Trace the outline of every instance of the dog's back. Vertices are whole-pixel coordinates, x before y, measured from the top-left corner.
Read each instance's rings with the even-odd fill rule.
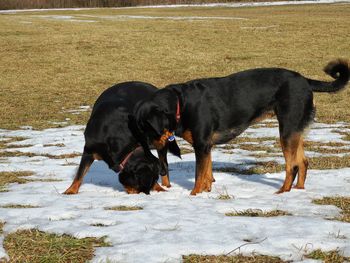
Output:
[[[84,133],[85,137],[85,145],[87,151],[97,152],[102,150],[101,148],[107,148],[115,146],[115,151],[121,150],[126,146],[132,142],[134,142],[134,139],[128,128],[128,116],[133,110],[135,104],[143,99],[148,98],[158,89],[154,86],[148,83],[138,82],[126,82],[117,84],[104,91],[98,98],[95,103]],[[115,144],[113,145],[107,145],[105,144]]]

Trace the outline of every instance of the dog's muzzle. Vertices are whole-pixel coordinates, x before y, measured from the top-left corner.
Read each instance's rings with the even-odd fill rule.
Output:
[[[160,138],[161,139],[155,140],[154,139],[153,144],[157,150],[160,150],[165,147],[168,141],[170,142],[175,140],[175,138],[174,133],[167,130],[165,130],[163,134]]]

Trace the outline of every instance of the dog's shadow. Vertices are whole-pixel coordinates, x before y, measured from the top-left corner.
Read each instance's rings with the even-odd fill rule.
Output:
[[[108,168],[105,162],[101,161],[95,161],[92,165],[83,182],[85,184],[91,184],[101,186],[123,192],[124,188],[119,182],[118,174]],[[190,190],[193,188],[195,175],[195,161],[178,161],[180,162],[170,163],[169,165],[170,181],[185,189]],[[230,176],[238,177],[242,180],[263,184],[279,189],[283,182],[284,178],[269,178],[259,175],[260,174],[247,175],[237,172],[223,172]],[[217,169],[224,168],[229,171],[232,167],[232,170],[239,170],[237,165],[226,162],[215,162],[214,160],[213,164],[214,176]],[[252,164],[250,160],[242,160],[242,164]]]
[[[91,184],[101,186],[103,186],[107,188],[111,188],[118,191],[124,191],[124,187],[119,182],[118,174],[108,168],[108,165],[103,161],[95,161],[91,166],[83,181],[83,184]]]

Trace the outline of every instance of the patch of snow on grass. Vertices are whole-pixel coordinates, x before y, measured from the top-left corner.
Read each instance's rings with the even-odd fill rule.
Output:
[[[69,158],[65,160],[37,156],[32,158],[26,157],[7,157],[5,163],[0,162],[0,171],[33,171],[36,178],[53,178],[63,180],[56,182],[34,182],[8,185],[9,192],[0,193],[0,206],[11,204],[29,204],[37,208],[0,208],[0,221],[6,221],[4,228],[5,234],[20,229],[38,228],[39,230],[61,234],[66,233],[80,238],[90,236],[100,237],[106,236],[112,247],[96,248],[94,262],[116,261],[121,262],[181,262],[181,255],[194,254],[224,254],[245,243],[245,240],[265,240],[259,244],[253,244],[240,248],[243,254],[254,253],[278,256],[285,260],[302,260],[304,252],[300,249],[310,243],[309,251],[319,248],[326,250],[337,249],[350,257],[350,224],[325,219],[338,216],[340,210],[333,206],[322,206],[310,203],[312,199],[337,195],[350,195],[350,168],[334,170],[309,170],[306,186],[306,190],[295,190],[279,195],[273,193],[283,184],[284,172],[253,175],[244,175],[236,173],[214,172],[215,182],[211,193],[205,193],[194,196],[189,195],[194,183],[195,160],[194,153],[184,154],[182,160],[169,155],[170,175],[172,186],[167,192],[135,195],[127,195],[118,181],[117,175],[109,169],[104,162],[94,162],[86,177],[78,195],[67,196],[61,194],[71,183],[81,157]],[[47,129],[42,131],[28,130],[9,131],[0,129],[0,140],[17,136],[29,138],[12,144],[25,144],[34,146],[15,149],[19,151],[55,155],[82,152],[84,142],[83,133],[84,126],[70,126],[65,128]],[[251,163],[262,159],[250,156],[251,152],[235,149],[228,153],[221,147],[216,147],[213,151],[213,166],[219,168],[239,165],[249,167]],[[345,142],[334,132],[335,128],[349,131],[345,124],[329,125],[314,124],[309,132],[308,140]],[[266,218],[258,217],[227,217],[224,213],[258,208],[263,211],[280,210],[287,211],[293,215]],[[241,136],[258,137],[278,136],[278,128],[263,126],[249,129]],[[122,206],[141,206],[143,210],[129,211],[112,211],[104,208]],[[226,200],[218,199],[223,190],[233,198]],[[347,239],[340,239],[331,233],[341,233]],[[179,145],[188,147],[187,143],[179,138]],[[60,144],[60,146],[43,147],[44,144]],[[5,253],[1,245],[0,236],[0,257]],[[283,163],[283,158],[271,158]]]

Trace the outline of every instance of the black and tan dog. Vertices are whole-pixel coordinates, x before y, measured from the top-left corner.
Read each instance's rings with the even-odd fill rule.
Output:
[[[170,85],[152,95],[150,99],[144,101],[135,108],[134,117],[130,120],[137,122],[132,126],[142,135],[137,139],[143,142],[151,140],[158,149],[165,147],[168,137],[173,131],[193,145],[196,158],[196,170],[195,185],[191,193],[193,195],[206,191],[210,191],[213,179],[212,170],[211,150],[213,145],[225,143],[239,135],[251,124],[262,118],[265,114],[272,111],[276,114],[279,124],[280,139],[286,163],[286,177],[283,185],[277,193],[289,191],[297,174],[298,178],[295,188],[303,189],[307,171],[308,162],[304,154],[303,143],[303,131],[313,119],[315,112],[313,102],[313,92],[335,92],[344,88],[349,79],[349,66],[347,61],[337,60],[328,64],[324,69],[327,74],[333,77],[335,81],[329,82],[314,80],[304,77],[296,72],[280,68],[263,68],[244,71],[224,77],[199,79],[180,84]],[[176,112],[180,112],[180,121],[176,120]]]
[[[84,133],[85,139],[85,144],[83,153],[80,164],[72,185],[63,193],[68,194],[76,194],[85,176],[94,160],[102,160],[106,162],[110,169],[119,174],[119,180],[124,186],[128,193],[137,193],[142,192],[149,194],[150,190],[165,191],[162,187],[158,185],[157,181],[160,173],[162,176],[162,184],[169,187],[167,156],[167,147],[157,151],[161,162],[151,154],[147,145],[142,146],[148,150],[144,153],[142,147],[138,148],[138,142],[132,134],[128,126],[128,115],[132,113],[136,104],[144,99],[150,98],[157,90],[153,85],[141,82],[127,82],[117,84],[103,92],[99,97],[95,103]],[[168,145],[170,152],[178,156],[181,154],[175,140]]]

